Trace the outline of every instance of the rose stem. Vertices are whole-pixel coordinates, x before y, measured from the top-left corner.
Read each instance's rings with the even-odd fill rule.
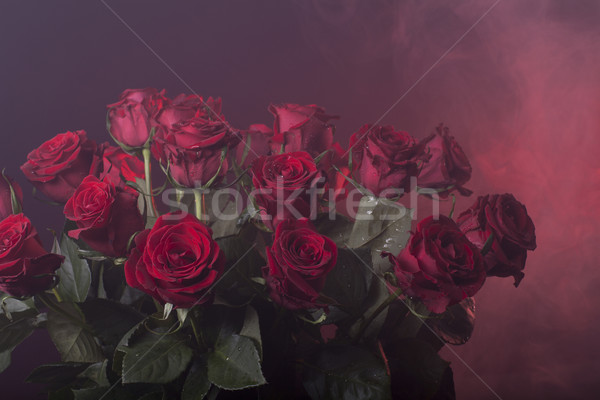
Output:
[[[181,189],[177,188],[175,189],[176,193],[176,201],[181,204],[184,196],[184,191]]]
[[[195,202],[195,214],[198,219],[198,220],[202,221],[202,197],[203,197],[199,189],[193,189],[194,196]]]
[[[151,169],[151,154],[149,148],[144,148],[142,151],[144,161],[145,181],[145,193],[148,212],[148,216],[152,217],[156,216],[154,201],[152,194]]]
[[[368,327],[378,315],[397,299],[402,292],[400,288],[393,293],[382,303],[379,306],[371,315],[370,317],[363,322],[357,335],[355,340],[359,340],[362,336]]]

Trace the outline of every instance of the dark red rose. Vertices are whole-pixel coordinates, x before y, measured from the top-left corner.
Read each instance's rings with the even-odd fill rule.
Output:
[[[64,213],[67,219],[75,222],[79,228],[68,232],[69,236],[75,239],[81,239],[93,249],[109,257],[118,257],[125,256],[130,237],[135,233],[144,230],[144,220],[138,209],[138,194],[117,187],[106,177],[102,181],[93,176],[88,176],[82,182],[79,187],[64,207]]]
[[[13,214],[13,205],[11,191],[11,186],[13,190],[19,205],[22,205],[23,199],[23,194],[21,188],[15,180],[3,174],[0,178],[0,221],[8,216]]]
[[[275,105],[271,104],[268,110],[275,116],[274,129],[274,136],[272,140],[272,151],[276,154],[283,152],[289,152],[306,151],[314,157],[331,148],[333,142],[334,126],[328,122],[332,119],[337,119],[340,117],[327,115],[324,109],[315,105],[308,105],[286,104]]]
[[[424,219],[418,223],[416,231],[412,235],[406,248],[396,257],[389,253],[383,253],[391,262],[400,287],[406,296],[417,296],[429,310],[435,313],[443,313],[447,307],[457,303],[467,297],[473,296],[483,285],[486,275],[482,257],[479,251],[464,235],[453,220],[443,215],[437,221],[430,217]]]
[[[195,118],[201,118],[215,120],[224,120],[221,112],[222,106],[222,102],[220,98],[214,99],[210,97],[205,101],[201,96],[195,95],[188,95],[180,94],[167,105],[164,108],[157,117],[157,121],[168,131],[175,128],[175,126],[187,120]]]
[[[261,211],[261,216],[268,227],[273,229],[281,220],[290,219],[297,219],[303,217],[309,217],[311,212],[311,201],[310,190],[316,188],[320,183],[320,173],[311,156],[305,152],[293,152],[276,155],[261,157],[255,161],[252,168],[253,184],[257,190],[254,194],[254,198]],[[316,200],[313,206],[318,205]]]
[[[31,224],[30,220],[22,214],[8,216],[0,222],[0,290],[16,297],[28,297],[52,287],[55,279],[55,272],[60,266],[64,260],[63,256],[45,251],[35,229]]]
[[[327,275],[335,265],[337,260],[337,248],[334,242],[328,238],[319,234],[312,229],[306,219],[300,220],[288,220],[279,224],[275,232],[273,245],[267,248],[267,255],[268,265],[263,268],[263,275],[266,281],[270,296],[275,302],[288,309],[303,309],[319,307],[318,301],[319,293],[323,288]]]
[[[164,90],[160,92],[153,88],[147,88],[145,89],[128,89],[121,94],[119,102],[109,105],[108,118],[110,123],[109,127],[111,135],[120,145],[124,145],[128,148],[138,148],[143,146],[149,140],[152,129],[156,126],[154,119],[168,100],[164,97]]]
[[[396,131],[392,126],[364,125],[359,131],[353,134],[350,140],[352,155],[353,175],[360,183],[375,195],[379,196],[384,189],[403,189],[405,194],[410,190],[410,178],[418,175],[419,167],[418,162],[424,159],[422,147],[418,145],[413,137],[404,131]],[[394,197],[402,193],[396,192],[384,193],[384,197]]]
[[[212,238],[212,231],[190,214],[170,213],[159,217],[152,229],[145,230],[135,238],[135,245],[125,265],[125,275],[128,284],[149,294],[162,303],[170,303],[179,308],[187,308],[210,301],[209,290],[222,273],[225,265],[225,257],[218,245]]]
[[[421,144],[425,150],[431,157],[423,166],[418,176],[418,187],[429,188],[438,190],[440,195],[444,197],[451,191],[455,189],[464,195],[469,195],[473,192],[462,187],[471,177],[472,169],[468,159],[462,149],[453,136],[450,135],[447,127],[441,125],[436,128],[436,131],[422,141]]]
[[[172,177],[179,185],[186,187],[200,187],[205,185],[216,176],[214,183],[219,183],[228,171],[228,161],[226,157],[221,161],[223,150],[235,147],[239,141],[239,136],[237,132],[232,131],[228,125],[220,120],[211,120],[203,118],[193,118],[177,124],[175,128],[157,137],[152,149],[154,155],[165,167],[169,166],[169,170]]]
[[[502,277],[513,276],[515,280],[515,286],[518,286],[524,275],[523,271],[527,256],[527,250],[535,250],[536,244],[535,227],[524,205],[515,199],[512,194],[492,195],[480,196],[474,204],[460,215],[458,219],[458,224],[469,240],[479,249],[483,248],[489,237],[493,234],[491,249],[484,255],[484,259],[488,276],[495,276]]]
[[[97,173],[91,167],[99,164],[94,161],[97,147],[94,141],[87,139],[85,131],[80,130],[73,132],[69,131],[65,133],[59,134],[28,154],[26,163],[21,166],[22,171],[35,187],[53,201],[64,203],[70,198],[83,179],[88,175]]]
[[[102,181],[105,177],[114,185],[126,189],[135,190],[126,186],[126,182],[136,182],[136,179],[145,179],[144,163],[138,158],[128,154],[118,147],[108,145],[103,148],[102,155],[102,170],[99,177]]]
[[[243,169],[245,169],[251,166],[255,160],[264,155],[268,155],[270,152],[270,141],[273,135],[272,130],[266,126],[261,124],[255,124],[250,126],[248,130],[240,132],[241,138],[240,142],[237,146],[235,152],[235,158],[237,165]]]

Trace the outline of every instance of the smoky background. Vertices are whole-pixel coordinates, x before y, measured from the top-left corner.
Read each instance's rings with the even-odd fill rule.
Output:
[[[477,320],[474,336],[468,344],[454,349],[503,399],[584,399],[600,390],[596,371],[600,361],[599,333],[600,271],[598,267],[600,224],[600,2],[592,0],[478,0],[428,1],[418,0],[194,1],[106,1],[110,6],[184,81],[175,76],[101,1],[56,0],[0,2],[0,100],[1,132],[0,159],[8,174],[17,178],[26,193],[25,209],[50,247],[47,227],[59,229],[63,218],[60,210],[32,199],[30,186],[18,169],[29,151],[59,132],[84,128],[95,141],[109,140],[104,128],[106,105],[115,101],[123,89],[151,86],[167,89],[168,96],[190,91],[188,85],[201,95],[223,96],[225,116],[234,127],[245,128],[252,123],[273,123],[266,107],[272,102],[315,103],[342,117],[337,123],[336,139],[345,147],[351,134],[365,123],[377,121],[400,97],[404,98],[381,120],[422,139],[443,121],[470,157],[474,174],[468,185],[476,194],[457,201],[457,213],[472,204],[478,194],[511,192],[526,205],[537,230],[538,249],[529,255],[524,282],[515,290],[510,279],[490,278],[477,296]],[[13,398],[32,399],[39,388],[19,384],[36,364],[58,360],[46,333],[33,335],[13,355],[13,366],[0,376],[1,388]],[[491,399],[496,397],[453,355],[445,350],[443,356],[453,364],[458,399]],[[437,60],[488,11],[486,15],[444,58]]]

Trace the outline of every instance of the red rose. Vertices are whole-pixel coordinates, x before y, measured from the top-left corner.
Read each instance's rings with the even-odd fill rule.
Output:
[[[416,231],[411,237],[407,246],[395,257],[389,253],[383,253],[391,262],[400,287],[406,296],[417,296],[429,310],[435,313],[443,313],[447,307],[457,303],[467,297],[473,296],[483,285],[486,275],[482,257],[479,251],[464,235],[453,220],[443,215],[437,221],[430,217],[424,219],[418,223]]]
[[[164,96],[164,90],[160,92],[153,88],[148,88],[144,89],[128,89],[121,94],[119,102],[109,105],[108,119],[110,123],[109,128],[112,137],[122,146],[133,148],[142,147],[149,139],[152,128],[156,125],[154,119],[162,108],[167,100]]]
[[[315,188],[319,182],[320,174],[311,156],[305,152],[294,152],[276,155],[259,157],[252,166],[253,184],[257,190],[254,196],[257,204],[260,208],[264,222],[271,228],[275,227],[281,220],[290,219],[296,219],[310,216],[311,208],[310,190]]]
[[[240,143],[236,146],[235,156],[236,164],[244,169],[250,167],[257,158],[264,155],[268,155],[270,151],[270,139],[272,138],[273,134],[272,130],[266,126],[261,124],[255,124],[250,126],[248,130],[240,132],[241,138]]]
[[[268,265],[262,269],[271,298],[277,303],[288,309],[304,309],[318,307],[319,292],[323,289],[327,275],[335,265],[337,260],[337,247],[333,241],[311,229],[307,220],[288,220],[279,224],[275,232],[273,245],[267,248],[267,255]]]
[[[353,134],[350,140],[352,155],[353,174],[360,183],[375,195],[379,196],[384,189],[403,189],[406,194],[410,189],[410,177],[418,175],[418,162],[424,158],[422,147],[417,145],[414,138],[406,132],[396,131],[392,126],[364,125],[359,131]],[[391,198],[401,193],[390,193]]]
[[[502,277],[513,276],[517,287],[524,275],[523,271],[527,256],[527,250],[535,250],[536,244],[535,227],[524,205],[516,200],[512,194],[480,196],[474,204],[460,215],[458,219],[458,224],[469,240],[479,249],[483,248],[489,237],[493,233],[493,241],[490,250],[485,254],[484,259],[488,276],[497,276]]]
[[[23,196],[22,189],[14,179],[8,177],[3,174],[0,178],[0,221],[8,216],[13,214],[13,207],[11,191],[11,186],[15,194],[16,198],[20,205],[21,205],[23,201]]]
[[[54,273],[60,266],[65,257],[56,254],[45,252],[35,229],[31,224],[30,220],[22,214],[9,216],[0,222],[0,272],[0,290],[16,297],[27,297],[48,289],[53,286],[55,277]]]
[[[454,137],[450,135],[447,127],[441,125],[436,128],[436,131],[422,141],[421,144],[424,147],[431,157],[429,161],[425,162],[418,176],[418,187],[437,189],[440,195],[444,196],[456,188],[462,195],[469,195],[473,192],[462,187],[471,177],[472,169],[468,159],[460,146],[456,141]]]
[[[187,95],[181,94],[167,104],[157,117],[157,120],[167,131],[175,128],[176,126],[184,121],[195,118],[201,118],[219,120],[224,118],[221,116],[222,102],[220,98],[214,99],[210,96],[205,102],[202,97],[197,95]]]
[[[93,176],[87,176],[64,207],[64,213],[67,219],[76,222],[78,229],[69,231],[68,235],[75,239],[81,239],[93,249],[109,257],[119,257],[125,255],[130,237],[135,233],[144,230],[144,220],[138,209],[138,195],[115,186],[107,177],[102,181]]]
[[[90,169],[99,163],[94,162],[97,145],[91,140],[87,139],[86,133],[82,130],[62,133],[47,141],[38,148],[29,153],[27,162],[20,167],[27,178],[39,190],[52,200],[58,202],[66,202],[72,195],[83,179],[88,175],[96,173]]]
[[[180,308],[187,308],[207,302],[211,298],[207,295],[213,284],[223,272],[225,257],[218,245],[212,238],[212,231],[190,214],[172,213],[159,217],[152,229],[145,230],[135,238],[135,247],[125,265],[125,276],[128,284],[149,294],[162,303],[170,303]]]
[[[125,185],[127,181],[136,183],[136,179],[145,179],[144,166],[142,161],[136,157],[129,155],[118,147],[108,145],[103,148],[102,155],[102,171],[99,176],[101,180],[106,178],[114,185],[126,189],[135,190]]]
[[[315,105],[307,105],[287,104],[275,105],[271,104],[269,110],[275,117],[274,127],[273,129],[275,134],[272,141],[273,153],[277,154],[281,152],[283,146],[283,152],[289,152],[306,151],[314,157],[331,148],[333,142],[334,126],[327,122],[332,119],[337,119],[340,117],[327,115],[324,109]]]
[[[238,143],[239,139],[237,132],[232,131],[228,125],[220,120],[215,121],[203,118],[193,118],[177,124],[174,129],[162,134],[156,138],[153,148],[153,154],[165,167],[169,165],[170,174],[179,185],[187,187],[200,187],[206,185],[209,180],[216,176],[214,183],[218,183],[226,175],[228,168],[228,163],[226,158],[221,162],[223,148],[232,148]]]

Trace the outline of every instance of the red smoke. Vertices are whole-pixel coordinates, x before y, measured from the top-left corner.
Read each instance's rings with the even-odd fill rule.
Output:
[[[528,259],[525,279],[517,290],[509,279],[490,278],[478,296],[478,319],[475,333],[468,345],[454,349],[502,398],[520,399],[543,398],[549,399],[584,398],[586,394],[600,390],[597,375],[600,359],[598,308],[600,301],[600,269],[598,265],[600,230],[600,26],[600,3],[592,1],[541,1],[501,0],[430,73],[382,120],[423,138],[439,121],[447,124],[470,156],[474,171],[469,187],[477,194],[511,192],[526,205],[537,227],[538,248]],[[355,63],[352,70],[362,70],[363,76],[356,75],[357,86],[363,88],[365,98],[355,98],[353,108],[367,109],[360,117],[375,120],[398,98],[493,5],[493,1],[424,2],[420,1],[349,2],[342,8],[339,2],[315,0],[305,16],[319,15],[322,20],[304,19],[305,36],[342,72],[350,69],[346,63]],[[442,355],[453,363],[458,399],[497,398],[453,355],[445,350]],[[376,108],[368,104],[377,94],[376,87],[397,87],[397,98],[387,98]],[[391,57],[396,81],[383,83],[376,73]],[[458,203],[459,211],[473,202],[473,198]]]

